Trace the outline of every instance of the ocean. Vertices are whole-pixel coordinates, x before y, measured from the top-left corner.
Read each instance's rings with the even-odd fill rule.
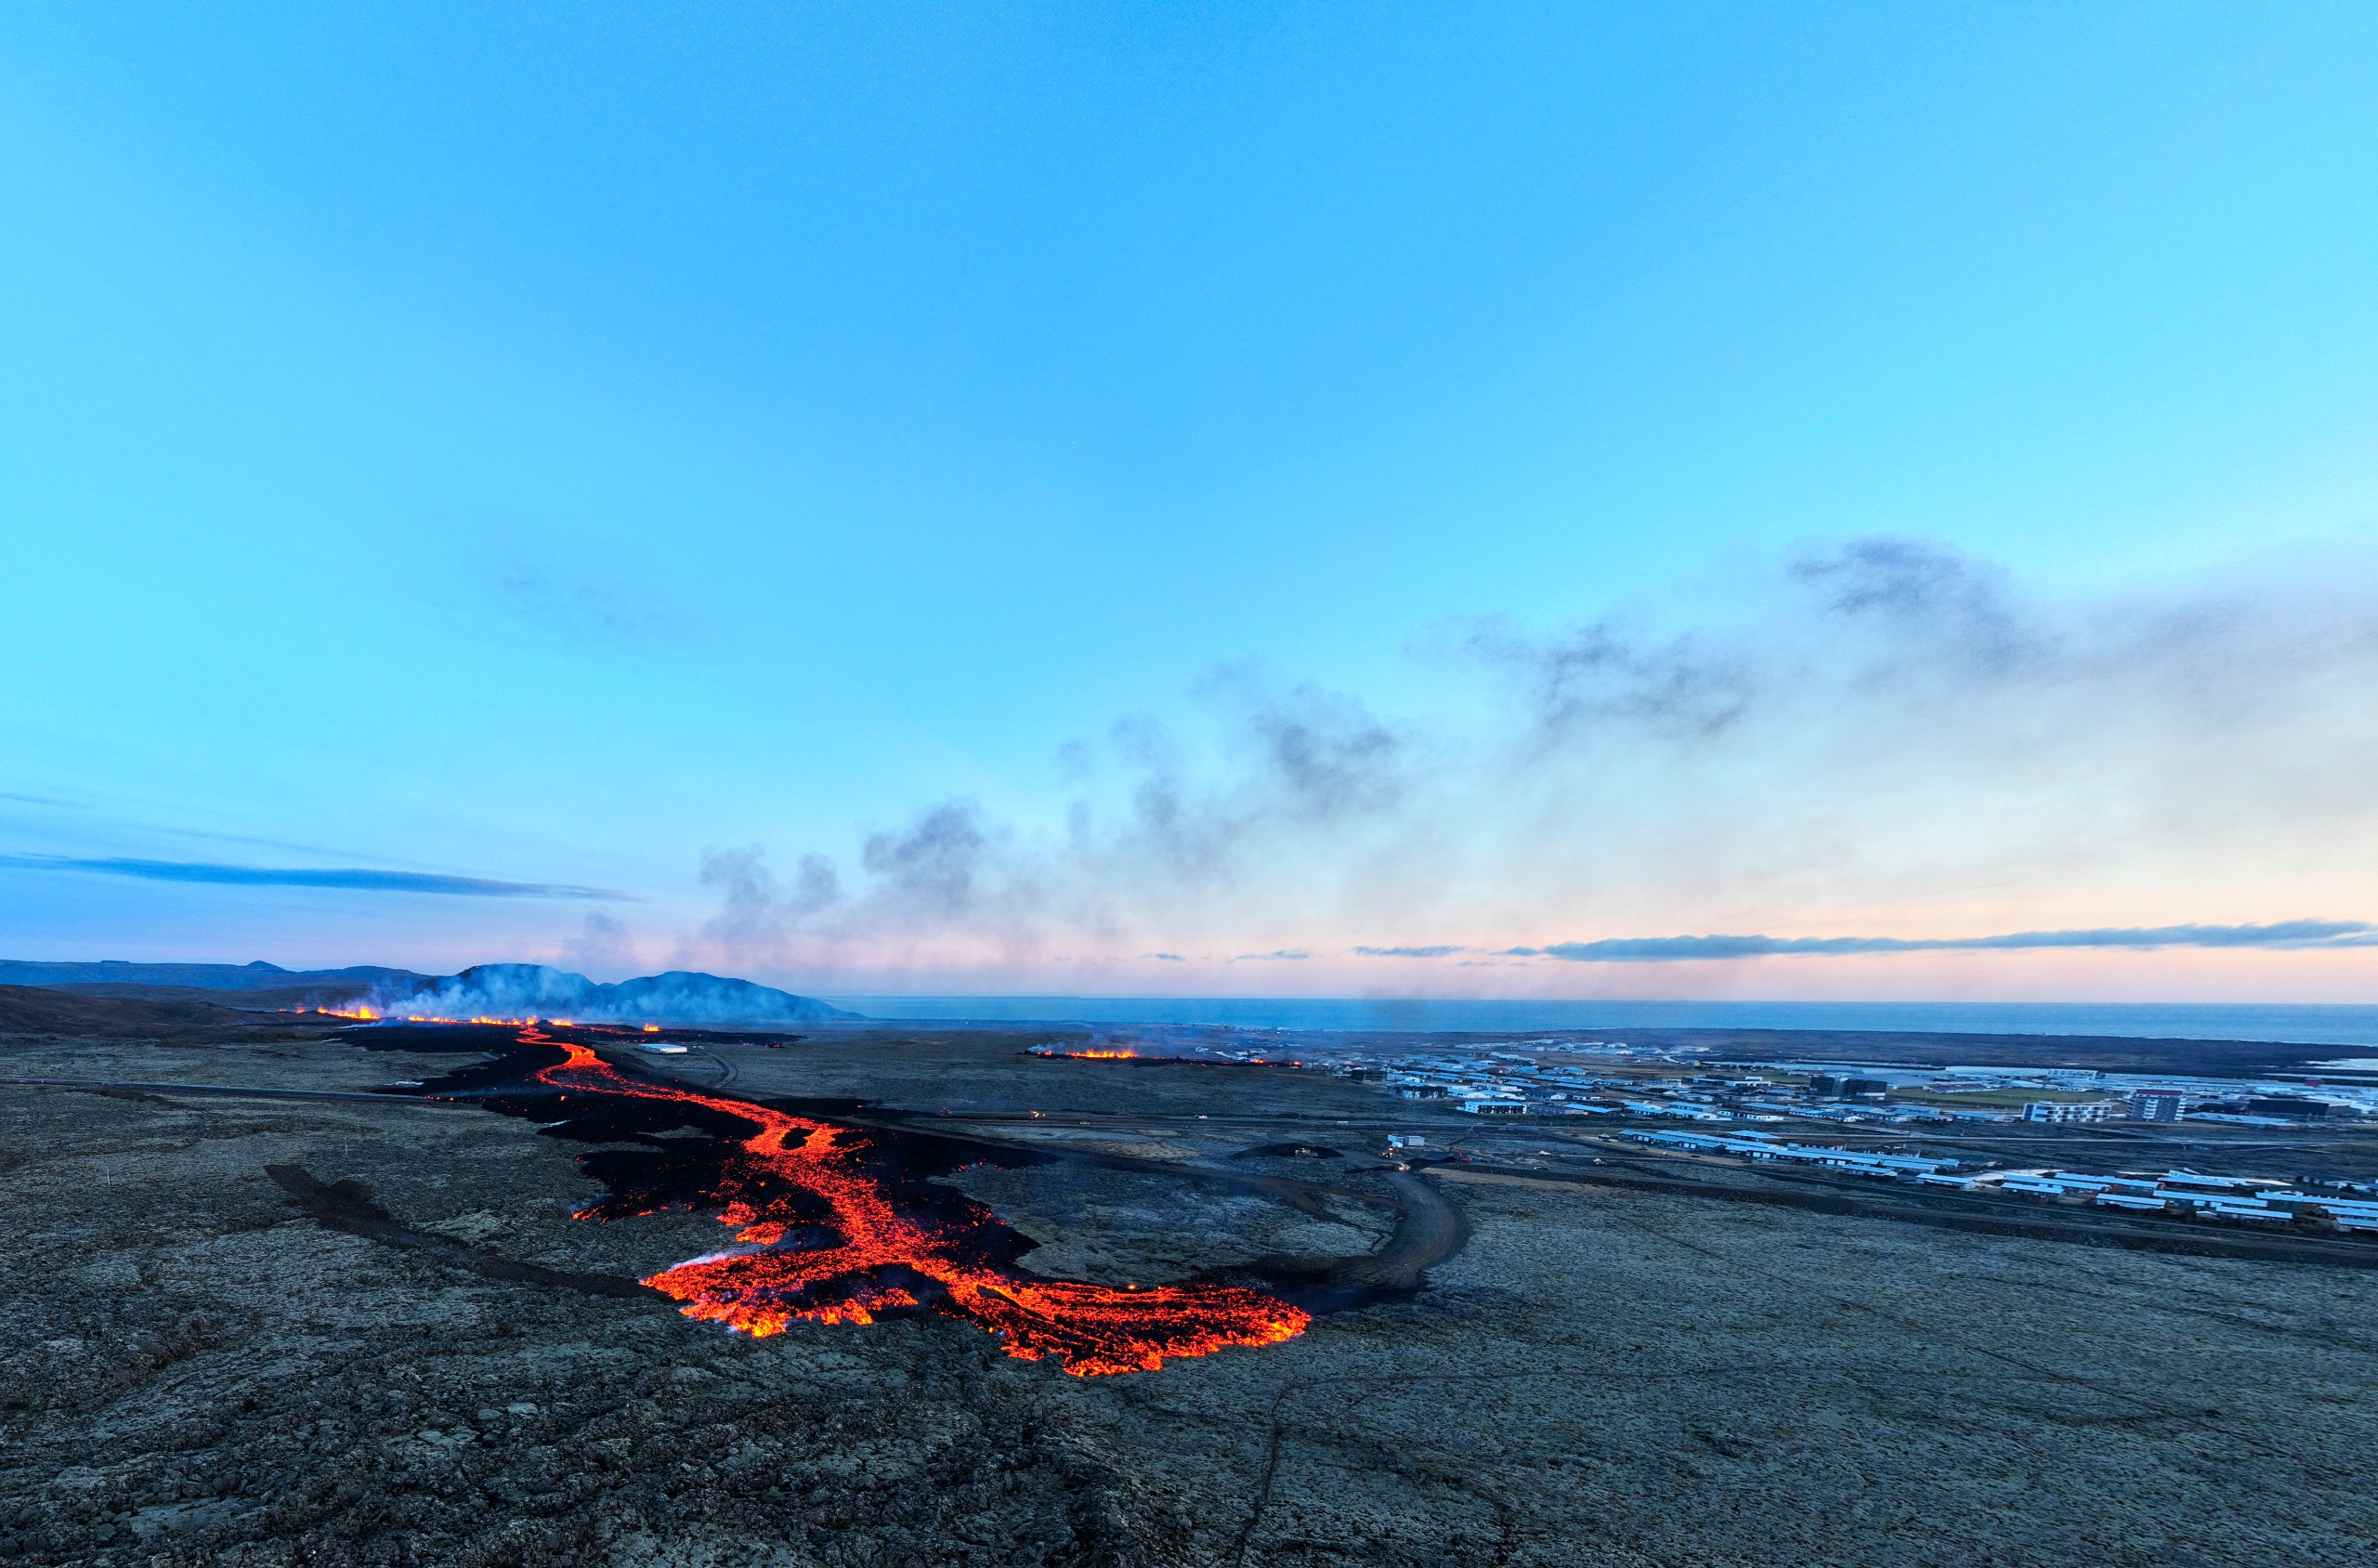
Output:
[[[1385,999],[1217,999],[1068,997],[834,996],[820,999],[872,1018],[1035,1023],[1208,1025],[1307,1031],[1376,1030],[1512,1032],[1591,1032],[1658,1027],[1715,1027],[2232,1039],[2378,1047],[2378,1005],[2360,1004],[1595,1001]]]

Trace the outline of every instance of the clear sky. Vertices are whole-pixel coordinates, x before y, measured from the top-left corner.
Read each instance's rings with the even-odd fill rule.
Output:
[[[616,975],[684,963],[816,989],[1152,993],[2378,1000],[2378,11],[2363,5],[1295,6],[13,6],[0,41],[0,956],[458,964],[531,958]]]

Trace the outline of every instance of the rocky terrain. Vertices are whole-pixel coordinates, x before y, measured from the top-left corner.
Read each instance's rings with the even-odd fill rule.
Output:
[[[1104,1155],[953,1177],[1041,1245],[1034,1264],[1052,1275],[1151,1282],[1270,1253],[1382,1248],[1393,1216],[1372,1201],[1287,1202],[1253,1186],[1165,1173],[1227,1168],[1370,1196],[1418,1180],[1456,1200],[1470,1234],[1417,1294],[1323,1315],[1298,1339],[1173,1363],[1157,1374],[1085,1379],[1011,1358],[971,1325],[929,1317],[793,1328],[757,1341],[680,1317],[660,1300],[496,1276],[323,1223],[265,1169],[299,1167],[422,1236],[563,1275],[628,1279],[718,1247],[720,1225],[690,1212],[597,1224],[570,1218],[598,1189],[529,1122],[360,1091],[455,1065],[297,1031],[251,1039],[60,1035],[32,1027],[0,1038],[0,1077],[318,1091],[316,1099],[7,1086],[0,1105],[0,1561],[50,1564],[2361,1564],[2378,1550],[2364,1457],[2378,1436],[2378,1275],[2345,1268],[2225,1261],[1987,1236],[1693,1197],[1443,1169],[1398,1178],[1379,1160],[1377,1095],[1313,1075],[1027,1060],[1015,1035],[829,1032],[783,1047],[720,1047],[669,1065],[741,1094],[846,1095],[973,1121],[976,1131]]]

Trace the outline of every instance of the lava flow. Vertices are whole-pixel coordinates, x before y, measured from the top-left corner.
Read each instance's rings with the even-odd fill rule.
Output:
[[[532,1073],[529,1082],[558,1093],[572,1114],[563,1127],[593,1121],[614,1130],[581,1135],[643,1137],[657,1152],[590,1154],[581,1164],[612,1188],[610,1196],[581,1212],[606,1220],[686,1207],[711,1210],[735,1229],[738,1248],[683,1262],[642,1282],[684,1303],[682,1313],[764,1337],[794,1321],[867,1324],[884,1312],[927,1310],[973,1320],[1000,1337],[1010,1356],[1053,1360],[1081,1377],[1157,1369],[1166,1359],[1282,1341],[1303,1331],[1310,1313],[1254,1289],[1201,1284],[1122,1288],[1032,1277],[1013,1265],[1027,1245],[986,1209],[946,1186],[898,1178],[878,1139],[858,1129],[623,1074],[588,1046],[530,1026],[518,1030],[516,1045],[561,1056]],[[689,1123],[719,1138],[698,1148],[657,1134]],[[493,1108],[535,1115],[552,1101],[490,1096]],[[465,1073],[428,1090],[460,1088]]]

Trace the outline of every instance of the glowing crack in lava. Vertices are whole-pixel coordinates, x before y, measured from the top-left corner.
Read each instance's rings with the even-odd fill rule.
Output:
[[[1083,1376],[1156,1370],[1166,1359],[1285,1341],[1306,1328],[1309,1313],[1261,1292],[1232,1286],[1190,1284],[1134,1288],[1039,1279],[1001,1264],[998,1237],[1012,1235],[988,1209],[947,1188],[935,1189],[930,1207],[897,1203],[874,1161],[875,1143],[865,1130],[626,1075],[601,1060],[591,1048],[528,1026],[517,1033],[518,1045],[558,1051],[562,1059],[531,1074],[530,1080],[569,1100],[585,1095],[683,1110],[727,1141],[723,1158],[705,1163],[699,1191],[669,1194],[659,1182],[612,1182],[614,1196],[581,1214],[608,1220],[687,1206],[714,1209],[742,1246],[660,1271],[642,1282],[682,1303],[683,1313],[764,1337],[796,1320],[866,1325],[885,1311],[923,1309],[973,1320],[1000,1337],[1007,1353],[1025,1360],[1055,1359],[1068,1373]],[[581,1163],[600,1176],[604,1156],[590,1156]]]

